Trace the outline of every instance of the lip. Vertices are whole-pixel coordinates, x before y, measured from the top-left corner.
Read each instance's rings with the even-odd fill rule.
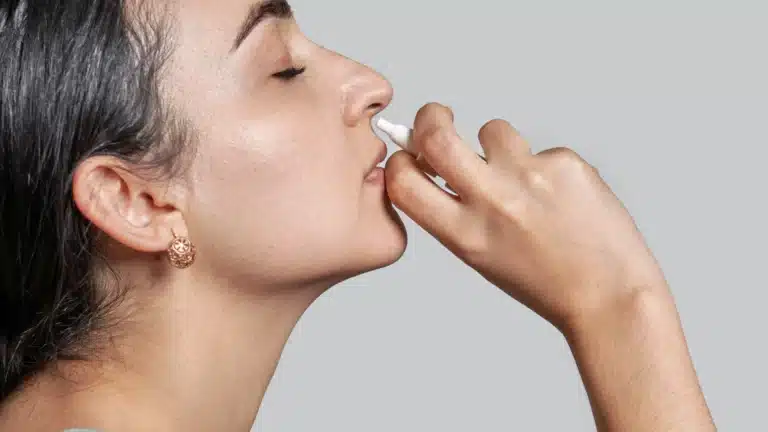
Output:
[[[364,177],[365,178],[369,176],[377,166],[385,160],[387,155],[387,149],[386,145],[382,142],[380,142],[379,151],[374,161],[370,165],[366,171]]]

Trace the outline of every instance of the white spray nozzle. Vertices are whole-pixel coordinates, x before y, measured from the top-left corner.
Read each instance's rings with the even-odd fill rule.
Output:
[[[411,148],[411,139],[412,133],[411,129],[403,125],[394,124],[381,117],[377,120],[376,126],[390,137],[393,142],[404,150],[414,155],[416,155],[415,151]]]

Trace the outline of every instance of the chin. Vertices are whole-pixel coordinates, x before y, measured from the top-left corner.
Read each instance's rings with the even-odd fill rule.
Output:
[[[387,229],[376,233],[375,241],[372,241],[367,251],[362,254],[367,260],[370,268],[369,270],[373,270],[385,267],[395,263],[402,257],[406,249],[408,240],[404,226],[400,223],[394,223]]]
[[[402,232],[398,231],[397,237],[392,239],[388,244],[381,245],[377,247],[378,251],[378,259],[373,262],[374,268],[380,268],[388,266],[398,261],[403,255],[407,246],[407,236],[404,230]]]
[[[310,258],[318,267],[312,266],[323,275],[314,275],[325,281],[329,281],[333,285],[366,273],[392,265],[402,257],[406,249],[408,241],[405,225],[399,215],[388,201],[380,203],[376,208],[367,207],[356,225],[354,230],[348,231],[343,235],[331,235],[326,238],[333,243],[326,243],[324,253],[311,253]]]
[[[406,230],[402,221],[393,208],[383,218],[359,235],[356,240],[356,246],[351,249],[350,263],[355,263],[360,274],[385,267],[395,263],[402,257],[406,249],[408,241]]]
[[[332,286],[347,280],[391,265],[398,261],[403,255],[407,245],[407,235],[405,230],[394,223],[389,229],[378,231],[373,234],[369,232],[365,237],[361,236],[357,238],[354,246],[346,249],[346,254],[338,256],[343,264],[320,279]]]

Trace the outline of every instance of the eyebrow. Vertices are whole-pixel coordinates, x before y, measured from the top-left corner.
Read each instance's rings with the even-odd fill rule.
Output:
[[[241,25],[234,41],[233,46],[230,52],[237,50],[250,33],[262,22],[269,17],[273,17],[283,19],[289,19],[293,17],[293,12],[291,7],[286,0],[264,0],[251,6],[245,19]]]

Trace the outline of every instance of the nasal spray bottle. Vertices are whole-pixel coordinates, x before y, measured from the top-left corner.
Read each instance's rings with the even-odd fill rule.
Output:
[[[377,121],[376,126],[382,131],[399,147],[414,156],[418,158],[419,154],[415,148],[412,141],[413,131],[406,126],[392,123],[381,117]],[[445,186],[449,191],[456,193],[446,182]],[[483,156],[478,154],[478,156],[487,162],[487,159]]]
[[[394,124],[385,119],[380,117],[375,125],[381,130],[397,145],[401,148],[414,156],[418,156],[416,152],[412,147],[412,137],[413,131],[404,125]]]

